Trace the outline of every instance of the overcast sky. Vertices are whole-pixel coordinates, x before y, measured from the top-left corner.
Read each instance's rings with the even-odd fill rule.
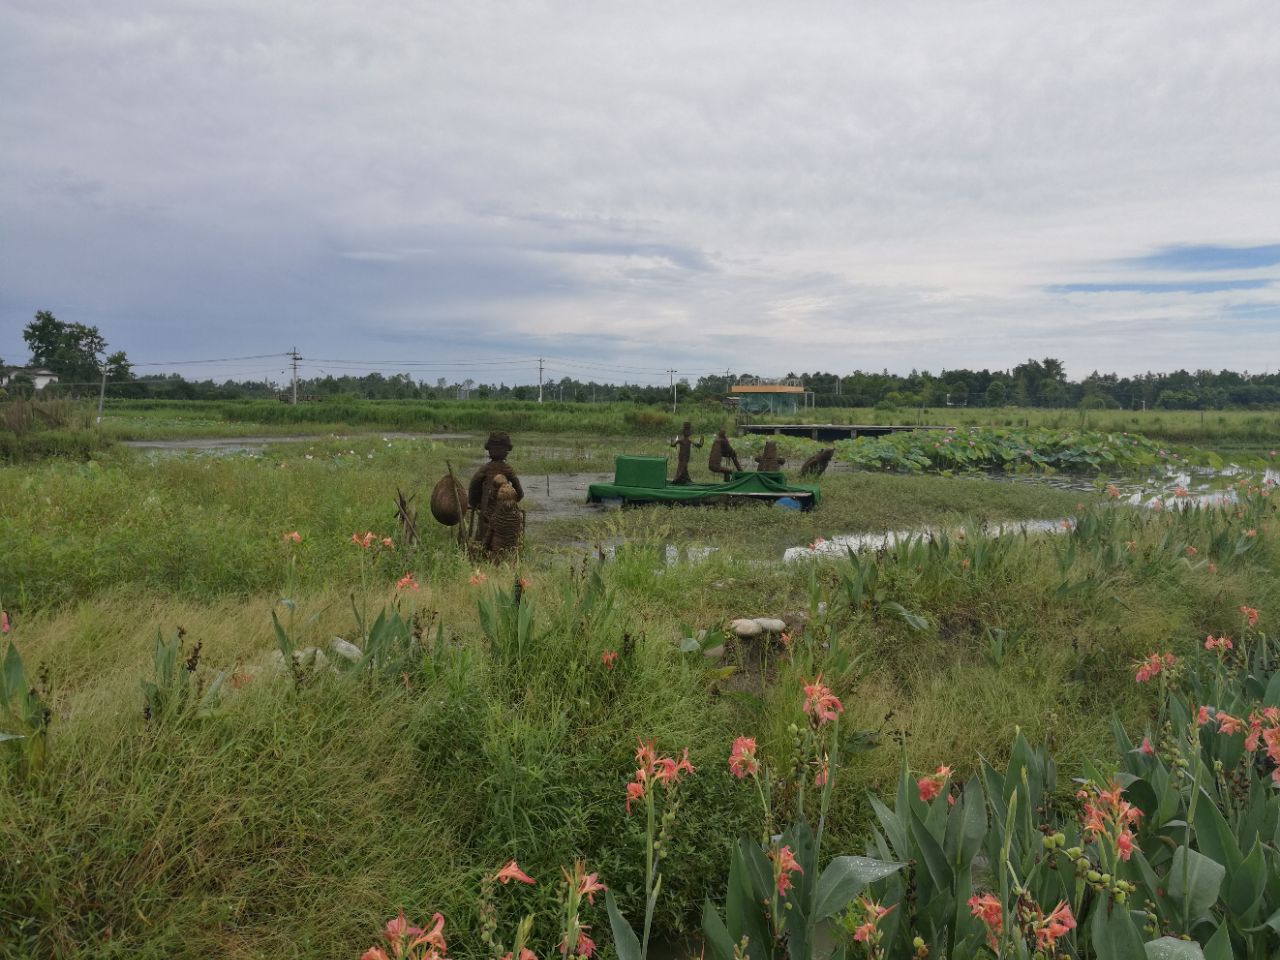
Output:
[[[483,381],[530,382],[541,354],[553,375],[665,382],[667,367],[692,377],[728,367],[769,375],[818,370],[1009,367],[1029,357],[1058,356],[1071,374],[1220,367],[1259,371],[1280,366],[1280,20],[1274,2],[770,2],[535,3],[255,0],[6,0],[0,7],[0,358],[25,361],[21,330],[37,309],[100,327],[112,347],[151,362],[280,353],[297,344],[307,373],[375,367],[431,380],[464,369]],[[279,376],[278,359],[181,368],[187,373]],[[406,362],[514,361],[435,369]]]

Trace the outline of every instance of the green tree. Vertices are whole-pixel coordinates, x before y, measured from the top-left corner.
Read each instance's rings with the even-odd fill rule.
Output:
[[[34,320],[23,330],[23,337],[31,352],[31,366],[49,368],[65,382],[83,384],[96,381],[103,371],[98,357],[105,354],[107,345],[97,327],[59,321],[49,310],[37,311]],[[128,361],[123,351],[117,351],[108,361],[114,359],[117,367],[128,368]]]

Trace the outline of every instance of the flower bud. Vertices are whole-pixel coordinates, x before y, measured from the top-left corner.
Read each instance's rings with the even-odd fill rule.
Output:
[[[1086,875],[1087,880],[1092,883],[1098,883],[1102,880],[1102,876],[1097,870],[1089,870]]]

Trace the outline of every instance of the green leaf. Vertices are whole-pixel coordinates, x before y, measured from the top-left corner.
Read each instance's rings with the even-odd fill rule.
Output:
[[[907,858],[911,855],[908,840],[902,823],[897,814],[889,810],[885,804],[873,795],[869,795],[869,800],[876,815],[879,820],[894,854],[899,857]]]
[[[12,734],[0,731],[0,742],[3,742],[11,740],[18,740],[25,739],[25,735],[17,734]]]
[[[1227,869],[1221,864],[1185,846],[1180,846],[1174,854],[1168,876],[1170,897],[1178,903],[1187,907],[1193,919],[1205,915],[1216,901]]]
[[[1105,902],[1095,905],[1091,927],[1091,940],[1097,960],[1133,960],[1144,956],[1144,944],[1127,910],[1114,905],[1109,913]]]
[[[733,960],[734,943],[726,927],[717,910],[708,897],[704,902],[702,925],[704,940],[712,960]]]
[[[1234,872],[1244,860],[1235,836],[1213,799],[1202,787],[1194,818],[1195,836],[1199,848],[1206,856]]]
[[[1263,706],[1280,707],[1280,671],[1272,676],[1263,698]]]
[[[921,631],[928,629],[930,623],[924,616],[910,611],[897,602],[890,601],[882,604],[882,609],[893,613],[914,630]]]
[[[941,847],[920,818],[912,812],[911,821],[911,831],[936,889],[941,893],[949,893],[953,882],[953,873]]]
[[[745,935],[748,939],[748,953],[752,960],[764,960],[769,956],[770,928],[767,912],[753,892],[742,852],[745,843],[734,847],[731,856],[730,873],[726,901],[726,925],[732,940],[738,943]]]
[[[1247,913],[1257,902],[1264,892],[1266,881],[1266,863],[1261,845],[1255,840],[1254,846],[1238,867],[1231,871],[1227,883],[1227,889],[1223,898],[1232,913],[1238,918]]]
[[[1205,956],[1199,944],[1193,941],[1186,941],[1167,936],[1144,944],[1145,953],[1147,960],[1205,960]]]
[[[1223,922],[1204,946],[1204,953],[1206,960],[1234,960],[1234,955],[1231,943],[1230,932],[1227,923]]]
[[[604,900],[605,909],[609,912],[609,926],[613,931],[613,947],[618,955],[618,960],[642,960],[640,952],[640,941],[636,939],[636,933],[618,911],[618,904],[614,901],[612,891],[605,891]]]
[[[833,859],[823,872],[817,887],[814,921],[820,921],[838,913],[868,885],[891,875],[904,867],[904,863],[883,861],[857,856],[841,856]]]

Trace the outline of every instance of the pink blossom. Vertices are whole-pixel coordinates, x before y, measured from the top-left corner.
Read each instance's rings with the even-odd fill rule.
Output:
[[[504,885],[508,884],[512,880],[531,885],[535,883],[534,879],[521,871],[517,864],[516,860],[512,859],[502,868],[495,874],[494,879],[500,882]]]
[[[419,585],[416,581],[412,572],[405,574],[401,579],[397,581],[396,586],[397,590],[409,589],[415,591],[420,589]]]
[[[753,776],[759,771],[759,764],[756,757],[757,744],[754,738],[740,736],[734,740],[728,762],[729,769],[732,775],[739,779],[744,779],[749,775]]]
[[[601,655],[601,662],[607,670],[612,671],[616,664],[619,655],[616,651],[610,650],[606,650]]]
[[[282,539],[289,542],[300,543],[302,538],[297,530],[283,534]]]

